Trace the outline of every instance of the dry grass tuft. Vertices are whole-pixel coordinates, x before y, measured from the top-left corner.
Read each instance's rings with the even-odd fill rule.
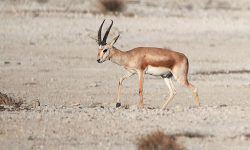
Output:
[[[183,150],[184,148],[176,142],[176,140],[174,136],[169,136],[160,131],[157,131],[150,134],[143,136],[137,140],[137,144],[136,142],[137,148],[139,150]]]
[[[194,138],[201,138],[202,139],[208,137],[213,137],[213,135],[204,134],[193,132],[184,132],[182,133],[173,134],[171,135],[175,137],[179,137]]]
[[[43,4],[48,3],[50,1],[48,0],[35,0],[38,2],[36,3]]]
[[[122,12],[124,11],[125,7],[125,2],[122,0],[99,0],[98,3],[99,1],[99,5],[102,13],[105,14],[109,12],[115,13]]]
[[[17,99],[9,96],[0,92],[0,111],[8,110],[9,111],[13,111],[26,110],[30,110],[36,108],[40,106],[40,101],[38,100],[33,100],[28,103],[25,101],[21,99]]]
[[[240,70],[224,70],[210,71],[204,71],[196,72],[195,75],[213,75],[228,74],[250,74],[250,70],[242,69]]]
[[[15,108],[21,108],[19,107],[23,104],[23,100],[19,99],[18,100],[8,96],[7,95],[0,92],[0,105],[6,105],[11,106]]]

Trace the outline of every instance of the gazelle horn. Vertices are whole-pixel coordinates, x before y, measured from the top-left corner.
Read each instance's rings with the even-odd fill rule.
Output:
[[[113,20],[111,20],[111,23],[104,36],[102,42],[103,45],[107,44],[106,43],[107,38],[109,34],[110,30],[111,29],[113,24]]]
[[[100,27],[99,26],[98,37],[98,45],[101,45],[102,44],[101,35],[102,28],[105,21],[105,19],[104,19]]]

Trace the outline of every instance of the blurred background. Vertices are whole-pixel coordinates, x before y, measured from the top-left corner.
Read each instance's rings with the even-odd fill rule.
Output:
[[[190,64],[190,80],[199,86],[200,91],[203,96],[203,101],[207,104],[223,103],[229,100],[232,103],[243,103],[234,100],[233,96],[238,97],[235,95],[226,97],[224,87],[232,87],[228,89],[228,94],[242,86],[242,92],[249,83],[250,61],[249,57],[250,37],[250,0],[159,0],[155,1],[149,0],[1,0],[0,5],[0,61],[1,72],[0,81],[4,93],[13,93],[28,100],[39,99],[42,104],[59,104],[78,103],[89,104],[94,102],[113,103],[116,95],[117,82],[124,71],[121,67],[108,62],[100,65],[96,63],[97,45],[95,41],[89,37],[96,37],[98,28],[103,19],[107,19],[104,29],[109,25],[109,19],[114,19],[114,24],[109,39],[120,31],[121,36],[116,44],[117,49],[129,50],[135,47],[142,46],[166,47],[183,53],[188,56]],[[162,102],[163,97],[167,95],[167,90],[161,79],[149,80],[145,83],[145,97],[149,99],[155,99],[155,101],[146,101],[158,107]],[[126,102],[134,105],[137,98],[137,78],[133,77],[132,81],[125,82],[124,95],[128,96]],[[186,96],[191,98],[191,94],[176,84],[181,92],[176,97],[176,103],[183,105],[191,103],[189,99],[179,100]],[[213,95],[221,96],[222,101],[213,101]],[[212,86],[214,90],[206,91]],[[146,77],[156,79],[150,75]],[[247,95],[241,94],[244,99]],[[155,98],[155,94],[160,95]]]
[[[183,140],[188,149],[249,149],[249,135],[250,78],[250,0],[0,0],[0,141],[1,149],[133,149],[136,136],[158,128],[170,133],[180,133],[189,131],[203,135],[200,139],[192,136]],[[174,81],[178,93],[165,111],[158,110],[162,105],[169,92],[162,78],[147,75],[144,84],[144,98],[146,110],[137,110],[138,99],[138,79],[136,75],[124,81],[121,96],[122,109],[115,109],[117,89],[119,79],[125,72],[123,68],[108,61],[102,64],[97,63],[96,59],[98,47],[97,43],[90,36],[95,38],[100,25],[104,18],[108,19],[103,28],[104,33],[110,23],[110,19],[115,21],[107,41],[118,32],[122,35],[115,44],[117,48],[126,51],[139,46],[146,46],[168,48],[185,54],[189,59],[189,81],[198,88],[201,101],[201,107],[194,107],[195,103],[190,91]],[[8,111],[1,105],[1,101],[12,100],[7,98],[7,95],[27,102],[29,107],[23,111]]]
[[[236,0],[238,1],[230,0],[158,0],[156,1],[146,0],[85,0],[4,0],[0,2],[1,14],[24,15],[39,16],[60,14],[77,15],[97,15],[101,14],[108,15],[112,14],[117,15],[121,15],[129,17],[155,16],[162,17],[184,17],[190,16],[202,17],[217,16],[221,16],[227,17],[228,15],[236,17],[249,17],[249,13],[241,13],[250,11],[250,4],[249,0]]]

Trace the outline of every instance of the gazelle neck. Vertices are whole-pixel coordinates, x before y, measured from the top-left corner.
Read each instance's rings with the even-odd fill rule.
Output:
[[[126,52],[124,51],[122,51],[114,47],[113,46],[110,52],[110,58],[109,58],[111,61],[112,62],[122,66],[125,66],[127,64],[128,56]]]

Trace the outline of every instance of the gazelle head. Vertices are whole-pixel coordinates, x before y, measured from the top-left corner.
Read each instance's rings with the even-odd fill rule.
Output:
[[[113,24],[113,20],[111,20],[111,23],[104,36],[102,40],[101,38],[101,34],[103,25],[105,21],[104,19],[100,27],[99,28],[98,35],[98,39],[97,41],[99,46],[98,49],[97,61],[98,63],[102,63],[108,59],[109,59],[111,54],[110,51],[113,47],[113,46],[119,37],[120,36],[119,34],[109,43],[106,42],[108,35]]]

